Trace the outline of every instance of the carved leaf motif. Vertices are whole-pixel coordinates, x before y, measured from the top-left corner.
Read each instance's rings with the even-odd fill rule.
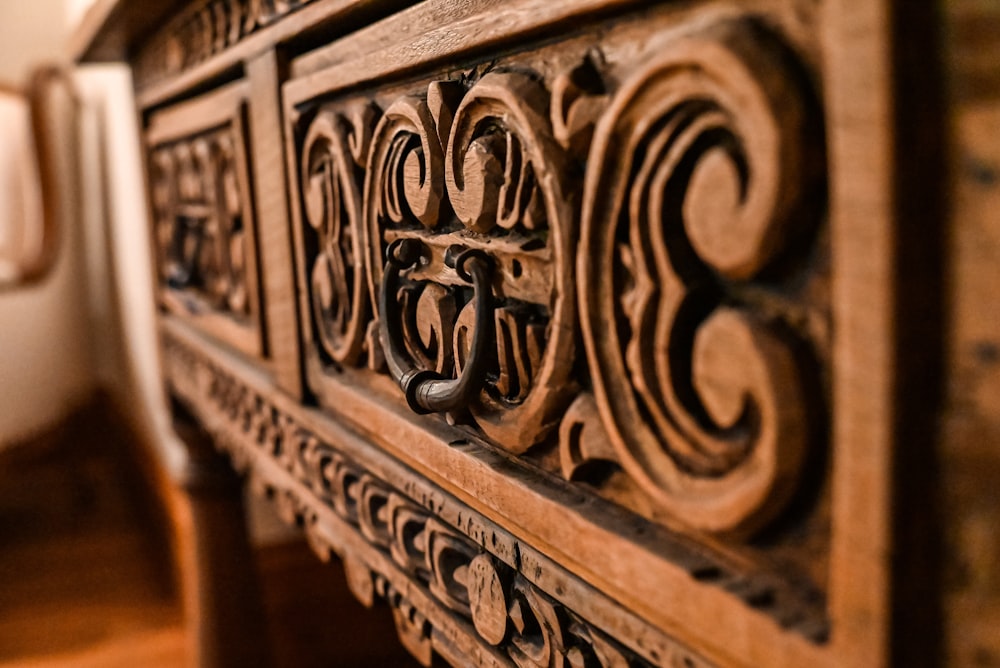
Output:
[[[365,190],[374,201],[373,224],[383,221],[396,225],[411,225],[416,223],[432,229],[441,221],[444,189],[442,166],[443,153],[431,112],[424,100],[406,96],[389,106],[375,130],[368,160]],[[379,252],[378,263],[380,267],[382,258]]]
[[[509,651],[514,663],[520,668],[554,668],[560,665],[564,643],[563,627],[556,606],[522,578],[518,577],[512,587],[509,614],[512,631],[511,645]]]
[[[667,42],[618,91],[597,128],[589,162],[578,270],[585,338],[598,403],[612,420],[606,425],[624,468],[675,515],[698,527],[713,530],[753,529],[774,515],[791,492],[806,449],[806,400],[799,362],[790,343],[777,329],[727,297],[729,283],[751,279],[774,259],[794,229],[799,198],[806,189],[806,159],[810,138],[804,135],[805,104],[795,76],[772,38],[748,24],[722,24],[704,34]]]
[[[482,638],[492,645],[499,645],[506,639],[508,624],[508,605],[506,591],[507,587],[495,562],[489,555],[481,554],[473,559],[468,568],[468,586],[470,610],[475,628]]]
[[[428,564],[430,533],[427,528],[428,515],[420,511],[397,494],[391,495],[387,512],[390,519],[393,540],[390,546],[390,554],[401,567],[425,581],[429,579],[431,570]]]
[[[592,53],[579,65],[568,72],[561,73],[553,83],[553,98],[551,108],[551,117],[554,136],[564,148],[584,158],[591,141],[594,126],[609,101],[594,60],[599,57],[599,53]]]
[[[428,559],[433,577],[430,583],[430,591],[451,609],[467,617],[471,616],[470,603],[472,587],[470,567],[478,552],[477,547],[467,539],[459,536],[440,522],[432,519],[427,524],[429,539]]]
[[[569,408],[560,425],[559,438],[559,449],[561,470],[565,479],[572,480],[587,479],[589,474],[596,469],[600,474],[611,464],[617,464],[618,457],[602,424],[597,406],[592,395],[588,393],[581,393]]]
[[[393,540],[391,518],[389,505],[391,492],[372,477],[364,475],[360,482],[359,524],[363,534],[370,542],[385,550],[389,550]]]

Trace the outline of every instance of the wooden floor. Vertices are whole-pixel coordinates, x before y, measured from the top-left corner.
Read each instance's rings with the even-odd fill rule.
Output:
[[[120,434],[108,426],[104,417],[90,415],[77,419],[56,437],[0,453],[0,668],[165,668],[186,665],[183,620],[162,535],[133,484],[137,474],[127,464]],[[280,668],[417,666],[398,644],[388,609],[366,610],[349,595],[340,567],[320,564],[300,541],[259,549],[257,554],[274,664]]]

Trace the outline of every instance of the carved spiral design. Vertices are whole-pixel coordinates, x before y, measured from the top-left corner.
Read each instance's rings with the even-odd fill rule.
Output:
[[[369,307],[365,294],[366,283],[363,250],[362,203],[350,144],[360,131],[355,128],[353,135],[345,119],[323,109],[312,122],[305,139],[302,162],[303,201],[306,220],[318,235],[319,249],[310,271],[310,293],[315,322],[323,350],[335,361],[342,364],[354,364],[361,355]]]
[[[435,129],[435,122],[425,101],[414,97],[405,97],[392,104],[387,110],[374,132],[372,151],[369,158],[366,191],[374,198],[375,214],[374,221],[383,221],[396,225],[404,225],[414,220],[427,228],[434,228],[440,220],[444,190],[442,164],[443,151]],[[381,260],[381,248],[374,251]]]
[[[544,336],[533,337],[536,330],[508,322],[514,317],[505,310],[497,310],[497,327],[504,350],[497,350],[502,367],[499,381],[489,384],[471,409],[484,433],[518,453],[536,443],[554,426],[572,390],[569,378],[574,354],[574,334],[571,326],[575,313],[574,285],[570,277],[571,242],[574,237],[575,210],[565,189],[566,156],[553,137],[548,111],[549,97],[542,85],[524,74],[492,72],[482,77],[463,99],[453,118],[445,163],[445,178],[452,209],[464,226],[477,233],[495,229],[548,230],[547,250],[554,279],[549,321]],[[460,365],[466,354],[461,341],[469,337],[467,324],[475,317],[466,307],[456,326],[455,364]]]
[[[372,134],[364,184],[365,202],[364,214],[368,233],[368,286],[371,302],[377,305],[383,274],[384,252],[387,244],[383,236],[384,228],[435,228],[447,206],[444,197],[443,168],[443,150],[436,131],[435,121],[425,101],[409,95],[394,102],[385,112]],[[446,332],[433,327],[417,336],[411,336],[416,327],[413,309],[428,308],[427,302],[436,296],[439,301],[447,302],[449,297],[436,290],[420,290],[407,285],[398,297],[401,309],[408,311],[405,321],[409,335],[405,346],[411,355],[429,367],[443,373],[447,371],[450,355],[443,344]]]
[[[625,469],[670,510],[696,527],[711,530],[751,530],[773,516],[790,494],[806,451],[807,421],[800,364],[790,344],[776,329],[739,304],[729,285],[752,278],[775,258],[797,222],[794,213],[804,189],[805,104],[778,46],[747,24],[729,24],[667,45],[619,90],[596,130],[590,155],[578,273],[586,345],[601,413]]]

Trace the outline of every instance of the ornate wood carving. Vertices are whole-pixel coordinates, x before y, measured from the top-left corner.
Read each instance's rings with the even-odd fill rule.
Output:
[[[774,515],[794,489],[808,446],[808,390],[801,376],[816,372],[796,357],[793,329],[787,326],[787,307],[766,313],[741,295],[793,240],[816,224],[803,215],[802,198],[816,193],[810,180],[815,146],[797,73],[792,71],[770,35],[740,24],[723,24],[707,32],[663,43],[618,89],[596,127],[588,167],[577,275],[580,287],[584,335],[595,393],[618,459],[629,474],[676,515],[701,528],[720,531],[759,525]]]
[[[568,264],[574,220],[572,201],[563,184],[565,160],[548,127],[546,91],[525,74],[491,72],[467,88],[458,82],[432,82],[423,97],[407,96],[390,105],[374,133],[365,186],[369,240],[369,267],[372,292],[386,295],[381,308],[382,344],[391,372],[418,411],[469,412],[483,433],[517,453],[543,439],[552,429],[573,388],[570,377],[575,335],[570,326],[575,308]],[[482,265],[482,287],[471,289],[476,263]],[[433,403],[435,392],[451,401]],[[447,389],[467,386],[462,396]],[[395,269],[387,278],[381,265]],[[398,254],[409,248],[406,263]]]
[[[366,606],[380,599],[392,607],[402,643],[427,666],[436,652],[457,666],[472,660],[478,665],[544,668],[569,665],[613,668],[649,665],[708,666],[713,664],[675,640],[662,635],[652,647],[625,647],[589,622],[540,587],[504,559],[518,558],[518,547],[490,552],[498,547],[495,533],[504,531],[468,507],[408,475],[407,487],[419,492],[422,503],[383,480],[242,381],[220,363],[168,332],[164,337],[168,375],[174,391],[202,421],[220,447],[229,454],[236,468],[250,475],[253,489],[273,500],[284,520],[303,527],[314,550],[326,561],[334,552],[344,559],[351,589]],[[443,522],[441,516],[466,517],[457,527]]]
[[[315,259],[309,271],[312,317],[323,352],[334,363],[351,365],[361,358],[371,312],[367,294],[364,257],[364,235],[359,173],[367,152],[373,108],[365,106],[351,120],[328,110],[321,111],[310,124],[303,151],[302,169],[304,212],[313,234],[309,241],[317,247]]]
[[[257,356],[263,353],[257,281],[255,228],[249,189],[243,115],[243,97],[239,86],[230,87],[201,99],[154,115],[148,132],[150,184],[161,301],[168,310],[189,317],[240,350]],[[186,109],[202,109],[206,117],[185,118]]]
[[[225,128],[155,148],[151,156],[154,200],[161,279],[172,289],[197,291],[214,309],[227,312],[236,318],[244,318],[249,315],[245,245],[244,213],[241,189],[238,180],[232,128]]]

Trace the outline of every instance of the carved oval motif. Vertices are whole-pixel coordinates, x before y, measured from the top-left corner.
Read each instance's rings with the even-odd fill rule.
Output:
[[[370,306],[365,296],[366,282],[363,249],[363,233],[362,205],[351,144],[359,130],[350,128],[347,120],[329,110],[321,110],[312,121],[305,138],[301,164],[305,218],[317,234],[319,250],[310,270],[310,300],[315,324],[323,350],[335,361],[342,364],[354,364],[361,355]]]
[[[806,185],[806,106],[794,73],[773,38],[746,24],[731,23],[665,44],[618,91],[596,129],[589,160],[577,271],[585,342],[600,413],[625,470],[670,511],[693,526],[708,530],[751,530],[772,517],[792,491],[806,452],[807,418],[800,362],[782,331],[740,303],[727,287],[753,278],[776,257],[801,221],[794,216]]]
[[[420,260],[402,269],[400,290],[390,298],[400,306],[402,336],[414,365],[446,378],[461,378],[475,334],[476,300],[470,298],[470,285],[448,261],[449,253],[474,250],[488,256],[492,274],[490,304],[495,303],[496,354],[491,358],[482,393],[464,404],[486,436],[518,454],[543,439],[554,426],[573,391],[571,379],[574,351],[575,284],[571,275],[571,252],[576,208],[564,185],[566,160],[564,150],[553,140],[545,87],[523,73],[488,73],[467,91],[459,82],[431,83],[426,99],[409,95],[392,104],[374,132],[365,186],[365,203],[370,256],[369,289],[376,302],[382,282],[385,247],[399,238],[417,239],[423,251]]]

